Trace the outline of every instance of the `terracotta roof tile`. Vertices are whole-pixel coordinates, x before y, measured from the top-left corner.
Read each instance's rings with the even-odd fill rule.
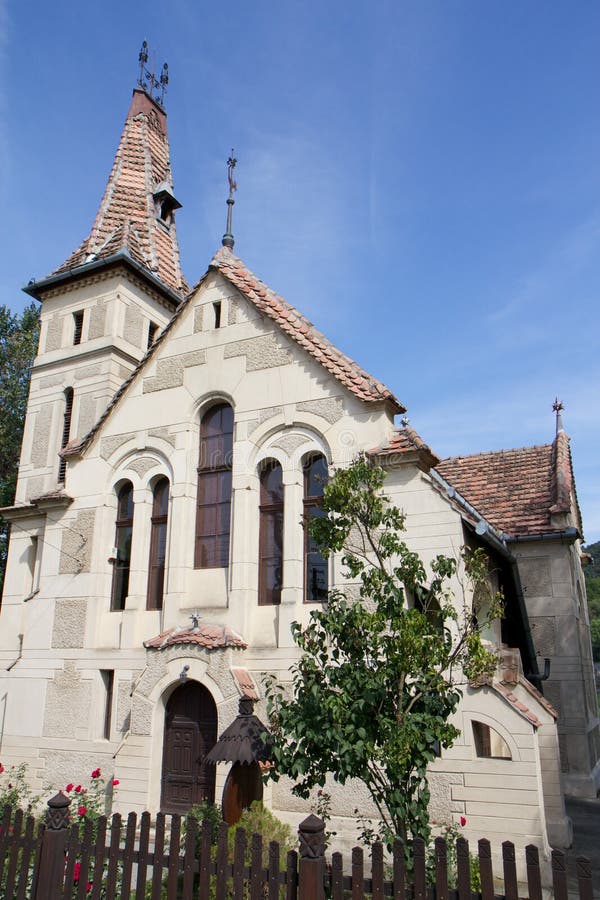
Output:
[[[447,481],[487,519],[498,529],[513,535],[550,532],[554,529],[551,522],[551,508],[553,504],[553,445],[538,446],[484,453],[470,456],[454,457],[443,460],[436,467],[441,476]]]
[[[188,628],[174,627],[143,643],[146,648],[162,650],[170,646],[182,644],[191,644],[208,649],[219,649],[227,647],[246,648],[247,644],[242,637],[229,626],[213,625],[201,625],[197,627]]]
[[[231,671],[237,686],[243,696],[247,697],[255,701],[259,699],[258,691],[254,680],[248,670],[249,669],[238,667],[232,667]]]
[[[211,266],[216,269],[252,303],[280,326],[283,332],[314,356],[326,369],[357,397],[365,402],[388,401],[398,413],[406,410],[385,385],[373,378],[356,363],[336,348],[298,311],[261,281],[227,247],[221,247],[212,259]]]
[[[136,88],[106,188],[89,237],[51,275],[63,274],[92,261],[107,259],[123,250],[176,293],[187,293],[188,287],[181,271],[179,251],[174,220],[168,227],[157,220],[153,194],[159,184],[165,183],[172,189],[169,146],[165,113],[140,89]]]
[[[400,457],[411,454],[417,453],[429,467],[439,464],[439,459],[431,449],[413,428],[406,426],[395,431],[389,441],[369,451],[370,456],[381,458],[382,462],[389,461],[396,456]]]

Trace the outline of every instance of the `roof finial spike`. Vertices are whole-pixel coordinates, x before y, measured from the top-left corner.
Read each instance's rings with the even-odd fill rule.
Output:
[[[143,80],[145,67],[148,61],[148,45],[146,40],[144,40],[138,57],[138,61],[140,66],[140,73],[138,79],[138,83],[143,89],[144,85]]]
[[[156,77],[155,72],[155,54],[153,53],[152,69],[150,70],[147,65],[149,59],[148,44],[144,39],[138,58],[140,69],[138,80],[138,84],[151,98],[156,103],[161,107],[164,107],[164,99],[166,90],[169,80],[167,63],[164,62],[160,77]]]
[[[232,208],[235,202],[233,194],[237,189],[237,184],[233,176],[233,172],[238,160],[234,156],[234,151],[232,147],[230,156],[227,161],[228,171],[229,195],[227,202],[228,209],[227,214],[227,221],[226,232],[223,236],[222,241],[223,246],[233,249],[235,241],[232,231]]]
[[[564,430],[562,419],[562,413],[564,406],[557,396],[552,406],[553,411],[556,413],[556,434],[558,434],[565,431]]]

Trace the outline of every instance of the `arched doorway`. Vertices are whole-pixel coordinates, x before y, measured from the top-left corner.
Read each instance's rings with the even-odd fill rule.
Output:
[[[197,682],[191,681],[175,689],[166,706],[163,751],[161,811],[171,813],[187,813],[192,806],[205,800],[214,801],[215,791],[215,766],[204,764],[205,757],[217,740],[217,712],[215,703],[208,689]]]

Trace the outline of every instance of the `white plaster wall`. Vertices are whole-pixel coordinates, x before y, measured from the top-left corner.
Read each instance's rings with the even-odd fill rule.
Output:
[[[75,501],[67,508],[53,509],[46,518],[38,595],[23,606],[24,543],[11,545],[0,651],[8,661],[17,654],[17,634],[24,633],[24,656],[5,678],[9,706],[17,709],[29,678],[38,696],[21,731],[8,715],[5,736],[6,750],[31,757],[34,778],[62,778],[69,760],[71,781],[99,765],[121,781],[115,801],[119,810],[157,808],[161,776],[164,703],[184,661],[194,667],[190,675],[208,686],[217,701],[220,731],[234,718],[237,696],[227,653],[208,660],[184,647],[160,659],[142,643],[172,625],[185,624],[191,611],[198,609],[203,622],[229,624],[248,640],[248,650],[235,653],[235,660],[256,675],[269,670],[285,681],[297,656],[289,634],[292,620],[306,621],[312,607],[303,603],[302,462],[309,452],[323,452],[332,466],[347,464],[359,450],[381,445],[391,434],[394,422],[383,406],[363,404],[216,275],[207,278],[82,457],[69,460],[66,488]],[[524,791],[526,816],[516,814],[516,794],[494,794],[507,770],[501,762],[475,760],[465,735],[435,767],[438,799],[453,816],[466,809],[471,834],[502,838],[521,833],[539,844],[544,838],[544,807],[536,771],[539,754],[531,727],[508,715],[493,697],[488,704],[516,747],[509,790]],[[199,422],[203,410],[218,397],[232,404],[235,416],[231,549],[229,570],[194,570],[193,561]],[[407,513],[407,543],[428,562],[440,552],[458,557],[463,540],[460,515],[413,463],[389,471],[386,488],[393,502]],[[257,606],[258,465],[270,457],[282,464],[285,488],[285,586],[280,607]],[[152,487],[158,475],[167,475],[171,485],[167,570],[163,610],[145,610]],[[135,507],[129,596],[124,612],[110,612],[111,566],[117,487],[125,478],[133,483]],[[99,739],[104,712],[98,676],[102,668],[116,671],[111,740]],[[348,803],[352,793],[335,791],[341,840],[354,841],[357,833]],[[302,813],[274,787],[266,795],[283,816],[298,821]],[[107,296],[102,301],[114,307],[107,319],[116,333],[122,333],[131,296],[119,306]],[[214,329],[214,302],[221,302],[222,328]],[[129,313],[128,336],[139,333],[139,321]],[[48,351],[47,362],[58,362],[63,349]],[[340,581],[338,562],[331,563],[331,582]],[[468,700],[477,710],[485,692],[480,692]],[[219,797],[225,772],[220,768],[216,789]],[[117,376],[116,356],[111,359],[111,377]],[[73,308],[79,308],[84,298],[73,297]],[[43,390],[63,390],[58,381]],[[454,588],[463,602],[459,580]],[[47,315],[59,314],[50,304]]]

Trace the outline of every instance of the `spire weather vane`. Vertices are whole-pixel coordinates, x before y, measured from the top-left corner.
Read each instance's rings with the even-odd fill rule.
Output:
[[[159,78],[155,76],[155,60],[153,57],[152,70],[147,65],[149,57],[147,41],[144,40],[138,58],[140,69],[138,83],[141,88],[148,93],[151,98],[162,107],[164,104],[165,93],[169,82],[168,65],[165,61]]]
[[[226,232],[223,236],[222,241],[223,246],[233,249],[234,243],[234,237],[232,231],[232,208],[235,202],[233,195],[237,188],[237,184],[234,178],[234,171],[237,161],[234,155],[233,147],[230,156],[227,161],[227,172],[229,188],[229,196],[227,200],[228,211],[227,212],[227,221]]]

